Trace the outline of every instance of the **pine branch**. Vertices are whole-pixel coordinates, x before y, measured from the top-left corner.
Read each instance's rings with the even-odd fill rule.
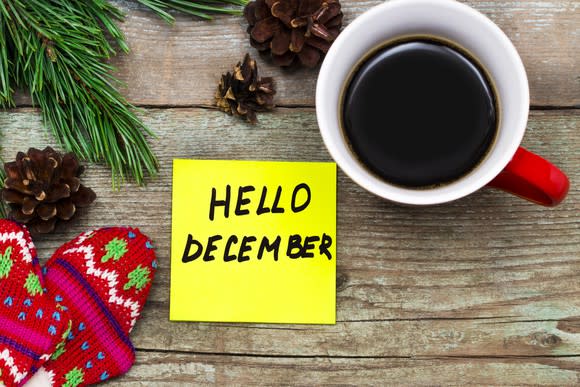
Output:
[[[156,175],[157,161],[144,136],[152,134],[135,114],[134,109],[115,88],[116,81],[110,74],[113,68],[103,62],[116,52],[108,41],[105,31],[115,38],[123,50],[127,48],[115,23],[123,16],[118,9],[103,0],[84,1],[80,0],[59,1],[55,0],[27,0],[25,4],[20,0],[2,0],[1,30],[5,31],[8,38],[8,61],[12,66],[12,79],[16,88],[27,88],[34,103],[41,108],[44,120],[62,147],[74,152],[82,158],[95,162],[104,161],[112,168],[114,186],[129,175],[142,185],[146,173]]]
[[[62,148],[75,153],[81,158],[94,162],[103,161],[112,168],[113,187],[128,177],[143,185],[146,174],[155,175],[158,169],[158,163],[145,139],[153,134],[135,114],[135,108],[116,90],[119,83],[111,74],[113,67],[103,62],[115,54],[115,46],[127,53],[128,49],[117,23],[125,17],[120,10],[106,0],[0,0],[0,107],[16,106],[12,95],[16,89],[28,90],[34,104],[41,108],[45,125],[50,129]],[[168,11],[174,10],[206,19],[213,13],[240,14],[240,7],[248,0],[137,0],[168,22],[175,21]]]

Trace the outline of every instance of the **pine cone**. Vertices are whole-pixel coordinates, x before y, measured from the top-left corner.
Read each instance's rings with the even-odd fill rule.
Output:
[[[257,123],[256,112],[270,111],[274,108],[273,97],[275,93],[272,77],[259,78],[256,61],[246,54],[244,58],[243,62],[238,62],[234,69],[233,74],[229,72],[222,75],[215,98],[217,107],[221,110],[231,114],[246,118],[249,123]]]
[[[308,67],[314,67],[320,62],[338,35],[342,24],[342,17],[341,6],[338,0],[256,0],[247,4],[244,10],[244,14],[249,24],[248,29],[251,45],[260,51],[270,53],[274,63],[280,66],[288,66],[292,64],[297,56],[300,63]]]
[[[9,215],[14,220],[28,225],[30,230],[35,233],[48,233],[53,231],[57,220],[67,221],[73,217],[77,207],[86,207],[95,200],[96,194],[89,188],[82,185],[79,178],[84,169],[79,163],[75,155],[71,153],[63,155],[48,147],[42,151],[31,147],[27,153],[19,152],[16,157],[16,161],[5,163],[4,167],[7,176],[2,191],[2,199],[10,204],[12,210]]]

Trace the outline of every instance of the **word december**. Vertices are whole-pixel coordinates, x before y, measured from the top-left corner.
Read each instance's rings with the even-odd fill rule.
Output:
[[[301,236],[297,234],[291,235],[288,238],[286,252],[286,256],[291,259],[306,258],[314,258],[313,250],[315,250],[318,243],[318,250],[320,255],[325,255],[329,260],[333,259],[329,249],[332,244],[332,238],[328,235],[323,233],[322,237],[316,236],[306,236],[303,241]],[[203,245],[190,234],[189,234],[182,258],[183,263],[191,262],[197,259],[203,255],[203,262],[215,261],[216,257],[212,254],[218,247],[214,244],[224,238],[220,235],[209,236],[205,250]],[[242,237],[237,254],[230,254],[233,245],[239,242],[239,238],[235,235],[231,235],[226,241],[223,256],[223,262],[229,262],[233,261],[242,262],[249,261],[251,257],[245,254],[251,251],[252,247],[250,244],[257,241],[256,236],[246,236]],[[278,235],[271,243],[269,237],[263,236],[258,248],[256,258],[261,261],[265,250],[273,255],[274,261],[278,261],[281,242],[282,238]],[[192,246],[195,250],[191,253]]]
[[[289,259],[306,258],[313,258],[316,248],[320,255],[332,259],[329,249],[332,244],[332,237],[324,233],[320,236],[315,235],[303,237],[297,234],[291,235],[285,241],[285,254]],[[205,249],[203,244],[188,233],[188,237],[182,258],[183,263],[191,262],[203,256],[203,262],[215,261],[216,257],[212,253],[218,249],[216,243],[225,238],[221,235],[214,235],[209,237]],[[223,254],[223,262],[235,261],[240,262],[250,261],[250,257],[246,254],[252,250],[252,244],[258,240],[255,236],[247,236],[239,237],[235,235],[230,235],[225,242]],[[256,215],[271,214],[280,214],[285,212],[284,208],[280,206],[280,199],[282,195],[282,187],[278,186],[272,203],[268,207],[268,189],[264,185],[257,207],[255,211]],[[306,183],[300,183],[294,187],[290,201],[290,208],[293,213],[304,211],[311,202],[311,189]],[[209,220],[214,221],[217,207],[223,207],[224,218],[229,218],[232,192],[231,185],[226,185],[224,199],[217,199],[217,188],[212,188],[209,210]],[[257,248],[256,259],[261,260],[265,252],[270,253],[277,262],[279,258],[283,238],[279,235],[274,238],[262,237]],[[251,199],[245,195],[256,190],[254,186],[249,185],[238,187],[237,199],[233,213],[237,216],[249,215],[251,211],[247,208],[251,203]],[[236,254],[231,254],[234,245],[239,244]],[[302,197],[299,204],[298,196]]]

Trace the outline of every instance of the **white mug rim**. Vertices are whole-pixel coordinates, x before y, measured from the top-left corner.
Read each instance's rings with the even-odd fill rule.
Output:
[[[529,110],[529,92],[526,72],[520,57],[512,43],[502,30],[489,19],[471,7],[453,0],[391,0],[370,9],[358,17],[343,30],[331,47],[321,67],[316,88],[316,111],[318,123],[323,140],[330,154],[344,172],[359,185],[376,195],[395,202],[414,205],[424,205],[444,203],[464,197],[486,185],[503,170],[515,153],[520,144],[525,132]],[[437,12],[442,10],[455,13],[459,21],[453,21],[460,24],[466,20],[487,32],[485,39],[492,39],[504,61],[512,67],[504,70],[502,76],[509,72],[515,86],[509,92],[514,102],[501,108],[511,115],[509,131],[500,123],[502,138],[501,148],[490,158],[484,159],[474,171],[454,182],[438,187],[419,190],[401,187],[384,181],[366,169],[351,151],[340,129],[338,106],[340,97],[328,98],[329,92],[335,97],[337,88],[342,89],[346,79],[342,77],[343,82],[336,83],[336,69],[343,67],[345,62],[353,63],[360,60],[360,56],[348,55],[348,45],[357,40],[360,41],[366,27],[381,18],[396,13],[400,18],[404,11],[418,12],[426,12],[427,9],[433,12],[431,24],[437,26],[451,21],[437,19]],[[380,37],[385,41],[395,39],[405,34],[390,35]],[[459,45],[463,46],[461,39],[450,39]],[[367,41],[376,38],[368,33]],[[505,96],[498,92],[500,100]],[[449,39],[446,35],[441,38]]]

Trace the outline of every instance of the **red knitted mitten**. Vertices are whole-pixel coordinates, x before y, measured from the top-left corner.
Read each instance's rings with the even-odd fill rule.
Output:
[[[132,329],[146,301],[157,264],[151,242],[136,229],[115,227],[84,233],[59,248],[43,268],[49,294],[62,300],[62,304],[69,308],[74,323],[66,343],[30,380],[29,385],[50,385],[75,387],[100,382],[127,372],[134,362],[134,349],[128,335]]]
[[[9,386],[20,385],[34,365],[46,361],[68,334],[70,320],[66,310],[46,294],[35,249],[26,228],[8,220],[0,219],[0,381]]]

